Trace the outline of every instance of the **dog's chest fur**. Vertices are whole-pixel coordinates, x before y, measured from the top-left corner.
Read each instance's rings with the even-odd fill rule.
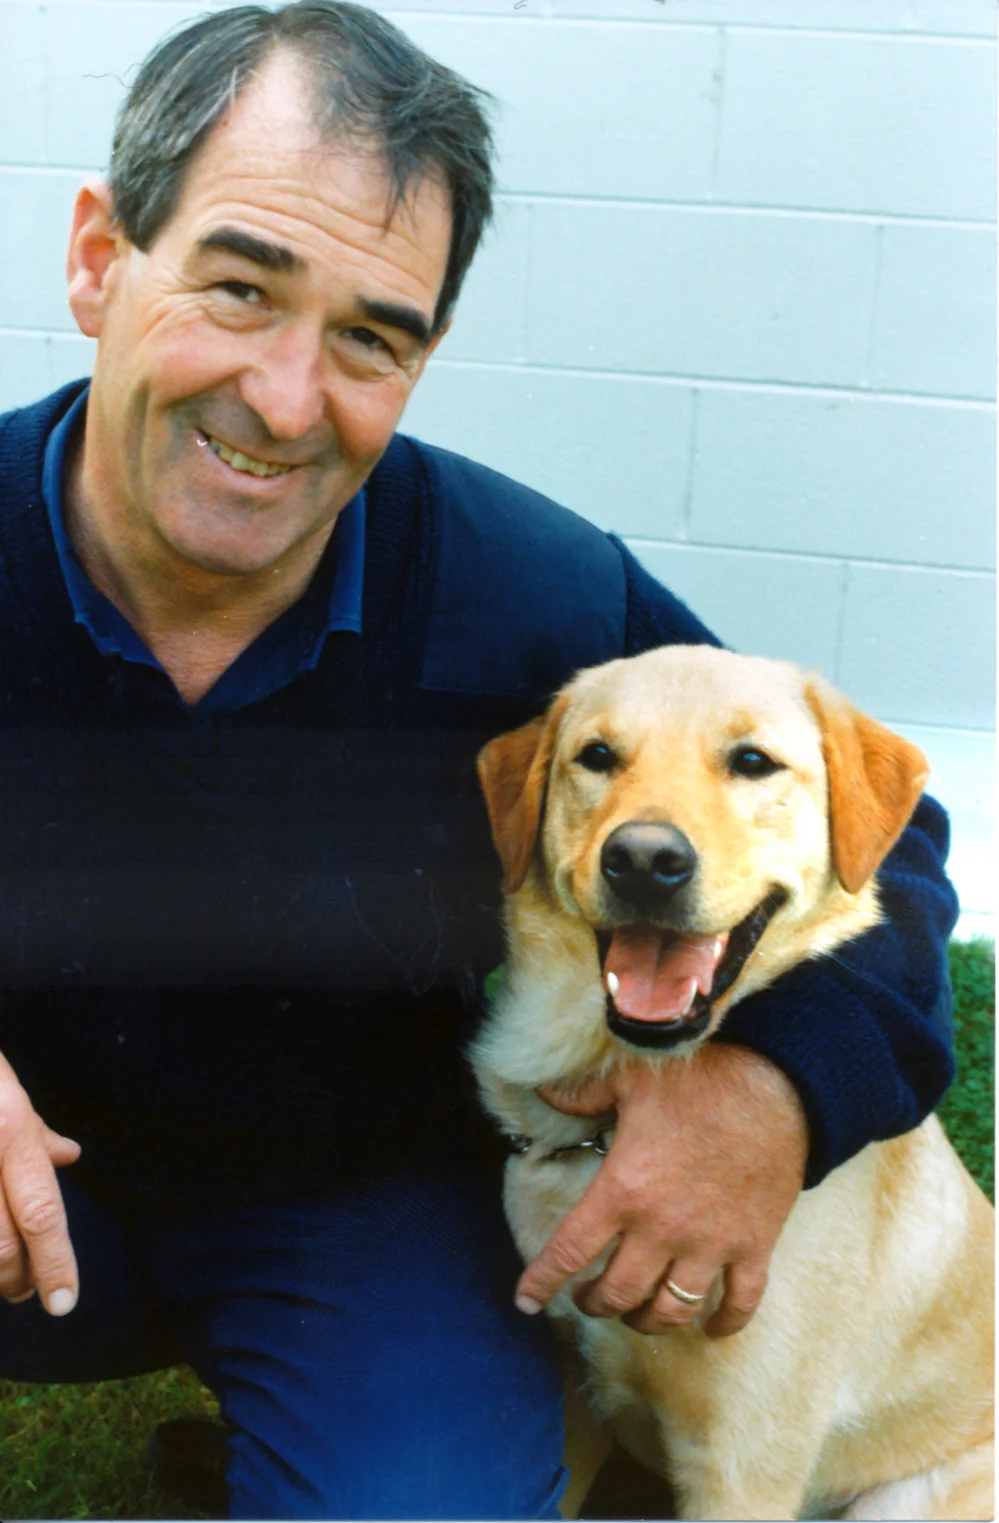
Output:
[[[701,1326],[722,1296],[719,1281],[695,1322],[661,1337],[640,1336],[617,1319],[591,1319],[574,1307],[571,1281],[548,1310],[584,1355],[590,1401],[628,1447],[649,1467],[664,1470],[663,1432],[668,1433],[669,1467],[676,1482],[703,1449],[703,1431],[717,1428],[719,1411],[731,1412],[732,1453],[716,1457],[732,1492],[754,1487],[752,1477],[741,1474],[747,1451],[761,1445],[779,1448],[786,1438],[788,1381],[802,1389],[825,1387],[828,1425],[820,1462],[811,1477],[803,1515],[829,1516],[829,1508],[894,1468],[918,1469],[931,1454],[885,1420],[885,1412],[921,1404],[926,1374],[903,1329],[938,1318],[939,1282],[926,1282],[925,1265],[931,1262],[944,1278],[970,1241],[969,1213],[980,1212],[938,1123],[932,1118],[917,1131],[887,1144],[873,1144],[798,1199],[773,1254],[768,1291],[752,1323],[734,1339],[709,1340]],[[622,1048],[608,1033],[599,964],[589,928],[549,913],[547,895],[529,881],[508,905],[509,971],[472,1055],[485,1104],[506,1135],[531,1138],[528,1149],[508,1161],[504,1189],[508,1220],[524,1260],[535,1258],[591,1183],[603,1161],[591,1149],[549,1156],[607,1128],[600,1119],[574,1117],[552,1110],[533,1092],[540,1084],[577,1081],[639,1056]],[[852,899],[840,922],[823,926],[822,951],[877,920],[874,888]],[[801,956],[798,937],[792,937],[779,961],[760,964],[740,986],[739,995],[765,985]],[[613,1251],[613,1243],[579,1278],[595,1278]],[[886,1434],[878,1461],[871,1460],[870,1433]],[[934,1422],[930,1409],[914,1428],[930,1433]],[[644,1053],[640,1060],[659,1063],[684,1059]],[[952,1400],[961,1401],[962,1376],[955,1370]],[[970,1407],[962,1421],[972,1428],[978,1419]],[[822,1340],[805,1329],[823,1326]]]

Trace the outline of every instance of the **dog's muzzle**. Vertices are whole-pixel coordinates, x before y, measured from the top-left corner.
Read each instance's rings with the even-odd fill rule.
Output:
[[[609,1028],[614,1035],[637,1047],[665,1050],[696,1042],[708,1028],[714,1003],[734,985],[773,917],[787,900],[786,890],[777,887],[741,922],[723,938],[724,948],[715,966],[702,977],[710,986],[692,993],[687,1008],[660,1018],[648,1015],[636,1019],[619,1009],[609,988],[606,997],[606,1016]],[[670,956],[691,958],[691,948],[695,947],[702,960],[709,956],[699,945],[712,941],[711,937],[690,937],[648,923],[623,932],[637,941],[658,942],[660,964],[668,967]],[[620,927],[617,932],[597,930],[595,934],[600,965],[606,988],[614,975],[604,973],[614,934],[622,934]]]

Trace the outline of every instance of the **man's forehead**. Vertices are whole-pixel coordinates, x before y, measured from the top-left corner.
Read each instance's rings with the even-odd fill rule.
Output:
[[[280,184],[284,177],[306,184],[312,183],[319,193],[330,168],[337,161],[349,160],[363,167],[367,199],[384,199],[387,217],[392,198],[389,174],[376,144],[351,144],[322,133],[316,118],[314,91],[304,64],[285,50],[270,54],[208,134],[192,161],[185,185],[191,186],[206,178],[241,181],[250,190],[255,178]]]
[[[276,51],[267,59],[201,145],[186,175],[177,212],[183,214],[186,202],[201,201],[210,215],[213,202],[282,198],[296,193],[302,206],[312,200],[317,218],[328,212],[350,216],[359,226],[365,223],[374,237],[389,235],[425,245],[430,237],[429,221],[444,222],[444,239],[450,241],[450,195],[434,171],[416,176],[401,197],[397,192],[379,143],[324,134],[316,120],[315,89],[305,64],[286,51]]]
[[[322,152],[324,145],[317,117],[316,87],[307,62],[288,48],[275,48],[265,55],[209,134],[208,141],[228,136],[232,142],[245,135],[258,134],[270,139],[277,153],[291,145],[303,150],[310,148]]]
[[[177,204],[160,235],[174,243],[174,256],[192,271],[228,254],[252,262],[258,269],[288,277],[320,273],[331,260],[341,271],[354,270],[371,296],[417,304],[429,321],[404,324],[425,342],[446,269],[451,237],[450,201],[445,189],[431,176],[415,182],[401,201],[396,199],[386,166],[377,148],[322,142],[311,118],[308,96],[300,96],[293,128],[276,140],[267,108],[283,78],[280,67],[272,76],[266,73],[246,89],[258,92],[244,113],[242,96],[208,137],[188,168]],[[277,101],[279,121],[289,121],[286,98]]]

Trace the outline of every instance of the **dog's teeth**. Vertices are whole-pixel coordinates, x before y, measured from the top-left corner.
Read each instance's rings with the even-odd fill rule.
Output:
[[[697,979],[691,980],[689,998],[682,1013],[684,1017],[689,1013],[693,1006],[698,990]]]
[[[614,972],[610,971],[606,974],[606,988],[609,995],[613,998],[617,995],[619,988],[619,978]]]
[[[713,958],[717,961],[721,954],[724,943],[722,938],[720,937],[715,940],[713,951]]]

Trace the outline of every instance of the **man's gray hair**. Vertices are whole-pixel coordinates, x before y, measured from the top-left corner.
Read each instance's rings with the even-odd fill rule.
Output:
[[[439,179],[449,191],[452,221],[449,259],[434,318],[435,332],[446,324],[493,209],[492,138],[485,111],[489,96],[422,52],[397,28],[365,7],[338,0],[303,0],[274,11],[250,4],[205,16],[162,42],[144,62],[117,116],[109,174],[116,218],[131,243],[146,251],[175,211],[193,155],[271,51],[281,48],[296,55],[306,64],[313,83],[317,127],[325,138],[344,146],[379,151],[392,189],[389,211],[426,175]]]

